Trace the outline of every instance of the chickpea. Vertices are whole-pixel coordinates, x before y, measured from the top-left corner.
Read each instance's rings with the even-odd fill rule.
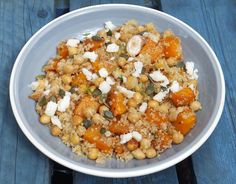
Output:
[[[103,116],[101,116],[101,115],[97,113],[98,114],[93,115],[92,120],[93,122],[99,124],[97,123],[102,123],[104,120]]]
[[[74,55],[74,64],[79,65],[83,63],[85,59],[80,55],[76,55],[75,57]]]
[[[44,114],[40,117],[40,121],[42,124],[46,124],[50,123],[51,120],[50,117]]]
[[[118,65],[121,67],[123,67],[126,63],[126,59],[123,57],[119,57],[117,63],[118,61]]]
[[[140,148],[145,150],[149,148],[151,145],[151,140],[146,138],[143,138],[140,143]]]
[[[137,92],[136,91],[133,97],[133,99],[138,103],[136,104],[140,104],[142,102],[143,96],[142,97],[141,93]]]
[[[70,56],[76,55],[78,52],[78,48],[74,47],[68,47],[69,55]]]
[[[154,100],[150,100],[148,103],[148,106],[151,108],[155,109],[159,107],[159,103],[158,102]]]
[[[64,134],[61,139],[63,139],[61,140],[67,142],[68,141],[70,137],[69,134]]]
[[[64,88],[67,92],[68,91],[71,89],[71,86],[69,85],[65,85]]]
[[[70,74],[73,73],[73,66],[70,64],[65,64],[63,68],[63,72],[66,74]]]
[[[169,119],[172,123],[173,122],[177,119],[178,114],[182,112],[183,111],[183,107],[179,107],[177,108],[170,108],[169,113]]]
[[[134,140],[136,139],[132,139],[126,144],[128,145],[126,145],[128,150],[131,151],[133,151],[138,148],[139,144],[138,141]]]
[[[72,77],[69,75],[62,75],[62,77],[61,78],[63,83],[66,84],[70,84],[72,81]]]
[[[145,75],[140,75],[140,82],[147,82],[148,81],[148,77]]]
[[[180,144],[183,140],[184,138],[183,134],[179,133],[181,132],[175,131],[174,132],[172,138],[173,138],[173,142],[176,144]]]
[[[141,92],[142,90],[141,86],[140,85],[136,85],[138,86],[134,86],[136,87],[134,88],[136,92]]]
[[[132,108],[132,110],[131,108],[128,114],[128,120],[133,123],[137,122],[140,118],[140,116],[141,118],[140,113],[138,113],[136,109]]]
[[[71,144],[75,145],[79,144],[80,140],[79,136],[77,134],[73,134],[70,136],[70,140]]]
[[[79,91],[82,93],[85,93],[87,90],[87,86],[85,84],[81,84],[79,87]]]
[[[104,111],[109,111],[109,108],[107,106],[103,105],[99,107],[99,112],[102,116],[104,113]]]
[[[168,113],[169,111],[170,104],[168,103],[163,103],[163,104],[159,106],[159,111],[163,113]]]
[[[128,100],[128,106],[130,107],[134,107],[134,108],[138,105],[136,101],[132,98]]]
[[[77,126],[75,125],[80,125],[82,123],[83,119],[78,115],[74,115],[72,118],[72,125]]]
[[[96,160],[98,157],[99,150],[96,148],[89,148],[88,154],[88,158],[92,160]]]
[[[54,127],[51,127],[51,134],[54,136],[59,136],[61,132],[60,128],[56,126],[52,126]]]
[[[155,149],[153,148],[148,148],[146,151],[146,157],[148,158],[152,158],[156,157],[157,153]]]
[[[128,89],[134,89],[138,84],[138,79],[132,76],[130,76],[127,78],[127,82],[125,83],[125,87]]]
[[[202,107],[200,102],[198,101],[194,101],[190,104],[190,108],[194,111],[197,111],[201,109]]]
[[[96,110],[95,109],[91,107],[87,107],[86,109],[85,107],[83,114],[84,114],[86,118],[91,118],[96,112]]]
[[[83,136],[85,134],[86,130],[87,129],[83,126],[78,126],[76,130],[76,132],[79,136]]]
[[[135,159],[140,160],[144,159],[145,157],[145,156],[144,152],[140,149],[139,148],[133,151],[132,152],[133,155]]]

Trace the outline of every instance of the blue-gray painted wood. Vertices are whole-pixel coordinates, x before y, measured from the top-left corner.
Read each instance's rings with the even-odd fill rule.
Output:
[[[17,55],[24,44],[30,37],[37,30],[53,18],[53,6],[52,1],[36,1],[11,0],[7,1],[0,1],[0,87],[0,154],[0,183],[5,183],[9,184],[14,183],[30,184],[34,183],[38,184],[49,183],[50,179],[49,164],[48,158],[39,152],[26,138],[18,126],[14,118],[10,105],[8,90],[9,86],[9,81],[11,70]],[[31,62],[37,62],[36,60]]]
[[[164,0],[162,2],[162,7],[164,11],[179,18],[187,23],[194,28],[207,40],[214,50],[220,61],[224,72],[226,83],[226,100],[223,115],[216,129],[208,140],[193,156],[193,164],[198,183],[211,184],[211,183],[218,184],[228,184],[235,183],[236,173],[236,138],[235,134],[236,130],[236,115],[235,111],[236,103],[236,80],[235,76],[236,66],[236,2],[235,0],[230,0],[226,1],[222,0],[207,0],[193,1],[195,0],[188,1],[182,0],[180,1]]]
[[[147,184],[150,183],[154,183],[173,184],[178,183],[177,175],[176,174],[175,167],[170,167],[172,168],[167,169],[164,171],[149,175],[145,176],[126,179],[113,179],[91,176],[84,174],[78,172],[74,174],[74,183],[116,183],[120,184],[131,183],[143,183]],[[70,0],[70,10],[74,10],[80,8],[92,5],[100,4],[113,3],[123,3],[136,4],[144,6],[152,7],[152,1],[148,1],[140,0],[137,1],[133,0],[129,1],[119,0],[111,1],[105,0],[97,1],[99,0],[85,1]]]

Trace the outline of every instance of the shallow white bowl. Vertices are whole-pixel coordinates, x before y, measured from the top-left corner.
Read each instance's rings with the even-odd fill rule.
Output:
[[[61,164],[77,171],[93,175],[108,177],[130,177],[143,175],[159,171],[174,165],[189,156],[203,144],[214,130],[219,120],[224,106],[225,90],[224,77],[218,60],[213,51],[204,39],[195,31],[190,27],[181,21],[165,13],[151,9],[134,5],[116,4],[110,5],[101,5],[84,8],[71,12],[52,21],[42,28],[28,41],[19,54],[16,60],[12,73],[10,83],[10,98],[13,111],[17,121],[20,127],[28,139],[42,152],[50,158]],[[142,161],[134,160],[126,163],[112,159],[101,165],[97,164],[93,161],[77,156],[57,138],[51,136],[47,127],[42,125],[38,121],[38,116],[34,109],[35,105],[33,101],[27,98],[32,91],[27,87],[41,71],[42,66],[46,63],[49,58],[55,56],[56,46],[61,41],[73,37],[80,37],[84,32],[88,32],[96,30],[102,27],[104,22],[110,20],[115,24],[119,25],[130,19],[136,19],[142,24],[149,22],[153,22],[160,31],[170,28],[181,37],[185,60],[190,60],[195,62],[196,66],[199,70],[199,78],[200,100],[203,105],[203,110],[198,113],[198,121],[196,126],[185,138],[184,142],[180,145],[176,145],[164,152],[161,156],[157,158],[141,160]]]

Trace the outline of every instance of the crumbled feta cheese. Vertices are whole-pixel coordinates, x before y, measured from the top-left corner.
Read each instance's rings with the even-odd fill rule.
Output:
[[[134,58],[133,57],[129,57],[127,61],[130,62],[134,60]]]
[[[82,68],[82,72],[86,77],[87,80],[91,81],[93,79],[93,75],[92,72],[91,72],[87,69],[86,68]]]
[[[135,77],[139,77],[142,71],[143,65],[143,63],[139,61],[135,62],[134,61],[134,66],[135,70],[132,75]]]
[[[65,112],[68,107],[69,107],[70,103],[70,94],[66,93],[64,97],[62,98],[64,99],[59,100],[58,103],[58,111],[63,112]]]
[[[143,102],[139,108],[139,111],[143,113],[146,111],[147,107],[147,103],[145,102]]]
[[[198,74],[198,69],[194,69],[194,62],[186,62],[186,65],[185,63],[187,74],[189,75],[189,79],[192,79],[197,80],[198,79],[198,75],[197,72]]]
[[[174,80],[171,85],[169,89],[170,89],[170,91],[174,92],[172,93],[178,92],[181,88],[179,84],[176,80]]]
[[[122,35],[118,32],[115,32],[115,38],[117,41],[120,37]]]
[[[94,51],[92,52],[86,52],[83,54],[83,58],[87,58],[90,59],[91,62],[95,62],[98,56]]]
[[[142,140],[142,136],[139,132],[135,131],[132,132],[132,136],[136,141],[140,142]]]
[[[155,71],[150,74],[150,76],[154,81],[159,82],[163,81],[163,83],[159,85],[166,87],[169,83],[169,81],[167,77],[160,72],[162,71],[157,70],[159,71]]]
[[[121,138],[120,143],[120,144],[124,144],[131,140],[133,136],[133,134],[132,133],[128,133],[126,134],[120,135],[120,140]]]
[[[51,119],[52,124],[56,125],[58,128],[62,129],[62,125],[60,120],[59,120],[58,116],[52,116]]]
[[[111,87],[108,82],[104,81],[99,85],[99,89],[101,90],[102,94],[106,94],[110,91]]]
[[[28,86],[34,91],[35,91],[39,85],[39,82],[37,81],[35,81],[33,82]]]
[[[107,46],[106,51],[109,52],[113,52],[111,53],[115,52],[118,52],[119,50],[119,46],[117,44],[113,43],[108,45]]]
[[[72,47],[77,47],[77,46],[80,42],[80,40],[76,39],[68,39],[66,45]]]
[[[111,136],[111,132],[110,131],[106,131],[105,134],[106,137],[110,137]]]
[[[162,101],[166,96],[169,92],[169,90],[165,90],[167,91],[161,91],[153,97],[153,99],[159,102],[163,102]]]
[[[194,91],[195,91],[195,88],[193,84],[190,84],[188,87]]]
[[[47,96],[50,92],[50,89],[48,89],[44,91],[43,94]]]
[[[93,73],[92,76],[92,80],[94,80],[98,78],[98,75],[95,73]]]
[[[132,98],[135,92],[132,91],[127,89],[126,88],[121,86],[117,86],[118,91],[122,93],[129,98]]]
[[[99,70],[99,74],[101,77],[105,77],[104,78],[108,76],[108,70],[107,72],[106,68],[102,68]]]
[[[58,107],[57,103],[53,102],[54,101],[49,101],[47,104],[45,111],[45,114],[49,116],[53,116],[55,113],[57,109],[57,105]]]
[[[107,21],[106,23],[105,21],[105,28],[111,30],[115,29],[116,27],[111,21]]]
[[[158,42],[160,38],[160,36],[154,34],[149,32],[144,32],[143,35],[144,37],[148,37],[149,38],[153,41],[157,43],[158,43]]]
[[[111,77],[109,75],[106,79],[106,82],[110,85],[114,85],[115,83],[114,79]]]

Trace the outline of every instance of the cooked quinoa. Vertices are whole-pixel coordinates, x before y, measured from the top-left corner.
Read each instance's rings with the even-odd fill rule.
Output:
[[[153,158],[158,156],[165,150],[169,148],[174,144],[179,144],[184,140],[184,136],[195,126],[197,120],[196,111],[201,110],[201,104],[198,100],[198,70],[194,68],[194,62],[184,62],[180,38],[169,29],[160,33],[151,22],[141,26],[133,19],[120,26],[115,26],[110,21],[105,23],[105,27],[93,35],[89,34],[82,39],[69,39],[61,42],[57,48],[57,55],[49,60],[43,68],[44,74],[36,76],[36,80],[30,86],[33,91],[29,97],[36,101],[36,110],[39,115],[39,121],[50,129],[52,135],[60,138],[62,142],[71,147],[73,152],[81,156],[85,156],[97,162],[103,162],[107,158],[115,157],[122,160]]]

